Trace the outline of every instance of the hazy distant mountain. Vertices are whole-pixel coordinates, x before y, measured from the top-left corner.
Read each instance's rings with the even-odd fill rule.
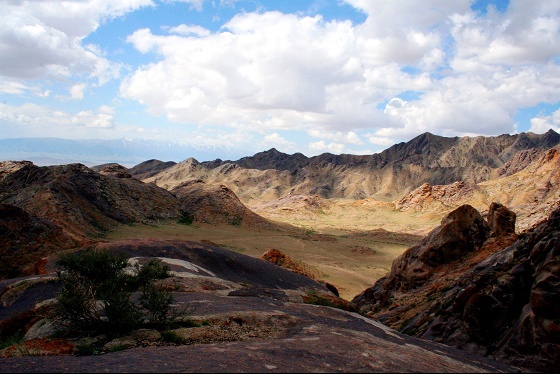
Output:
[[[55,138],[16,138],[12,139],[0,139],[0,160],[29,160],[38,165],[50,165],[74,163],[78,162],[89,166],[107,163],[118,163],[125,166],[132,166],[149,159],[155,158],[167,161],[180,161],[190,157],[202,160],[213,160],[217,158],[238,158],[244,156],[239,150],[222,147],[203,146],[187,143],[164,141],[124,139],[104,140],[74,140]]]
[[[525,133],[492,137],[460,137],[448,138],[425,133],[405,143],[399,143],[378,154],[366,155],[335,155],[327,153],[308,158],[298,153],[289,155],[273,149],[234,161],[224,161],[218,160],[200,163],[191,158],[169,167],[161,168],[160,172],[143,180],[171,189],[187,180],[200,179],[206,182],[227,184],[246,204],[251,200],[268,201],[291,195],[318,195],[324,198],[340,198],[363,199],[369,197],[385,201],[398,200],[426,182],[432,185],[445,185],[460,181],[470,184],[475,184],[520,171],[532,161],[542,156],[546,151],[560,143],[560,135],[551,130],[544,134]]]

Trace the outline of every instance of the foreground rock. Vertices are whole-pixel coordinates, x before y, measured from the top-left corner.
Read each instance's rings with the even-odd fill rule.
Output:
[[[389,274],[353,300],[369,315],[399,330],[411,335],[458,347],[466,351],[505,360],[528,369],[548,371],[560,366],[560,310],[558,306],[560,301],[560,210],[556,210],[548,219],[518,239],[514,232],[515,214],[499,204],[492,204],[487,223],[470,207],[461,207],[442,220],[442,225],[436,229],[418,246],[411,248],[395,261]]]
[[[42,335],[35,328],[26,343],[0,351],[0,356],[20,356],[0,358],[1,372],[137,372],[141,371],[164,372],[188,371],[193,372],[400,372],[404,371],[423,372],[512,372],[515,368],[437,344],[406,336],[358,314],[334,308],[304,303],[306,295],[335,297],[328,289],[313,280],[264,261],[200,243],[165,240],[131,240],[101,244],[99,248],[131,256],[131,262],[143,263],[156,256],[171,266],[174,276],[162,281],[162,287],[172,287],[176,304],[187,307],[191,311],[187,317],[201,326],[190,328],[174,328],[164,334],[154,330],[142,330],[108,341],[102,341],[103,337],[91,337],[87,340],[54,339]],[[0,310],[0,322],[9,319],[27,307],[36,309],[47,304],[53,293],[36,291],[43,286],[57,287],[55,278],[37,277],[25,290],[15,292],[22,280],[0,281],[0,302],[11,292],[9,305]],[[102,354],[95,356],[25,356],[83,352],[85,343],[95,347],[97,340]],[[27,326],[47,323],[29,320]]]

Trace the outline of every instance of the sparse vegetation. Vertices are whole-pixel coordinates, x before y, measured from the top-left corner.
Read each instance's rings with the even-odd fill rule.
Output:
[[[229,224],[233,226],[240,226],[242,223],[242,217],[231,217],[229,220]]]
[[[185,340],[178,335],[178,334],[171,330],[167,330],[162,332],[162,338],[164,342],[174,344],[182,344]]]
[[[58,273],[63,286],[57,297],[57,303],[54,310],[55,318],[61,325],[70,330],[87,333],[96,332],[104,332],[111,335],[122,335],[140,326],[145,314],[151,324],[162,325],[168,323],[171,312],[173,299],[169,291],[157,288],[154,281],[169,276],[169,267],[162,264],[160,260],[153,260],[141,267],[137,265],[132,273],[128,271],[128,262],[124,256],[114,255],[101,251],[86,250],[85,252],[65,254],[58,259],[57,264],[62,270]],[[131,300],[131,293],[140,290],[140,307]]]
[[[181,216],[178,221],[179,224],[188,225],[192,225],[194,221],[194,217],[191,213],[187,212],[183,212]]]

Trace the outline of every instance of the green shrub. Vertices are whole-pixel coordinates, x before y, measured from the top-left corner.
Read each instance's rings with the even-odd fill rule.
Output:
[[[113,255],[104,251],[87,250],[83,252],[66,254],[58,258],[57,265],[62,269],[58,273],[62,283],[62,287],[57,297],[57,303],[54,310],[55,318],[64,326],[74,331],[87,332],[103,331],[110,335],[121,335],[129,332],[141,325],[143,313],[142,309],[131,300],[131,293],[137,290],[141,290],[140,304],[145,310],[151,323],[166,323],[170,315],[173,298],[168,291],[156,289],[153,284],[154,280],[168,277],[170,268],[159,260],[153,260],[142,267],[137,266],[134,274],[127,273],[128,262],[123,255]]]
[[[162,332],[162,338],[164,342],[175,344],[180,344],[184,343],[184,339],[179,336],[178,334],[173,331],[169,330]]]
[[[141,288],[140,303],[147,312],[149,322],[158,325],[166,325],[169,321],[171,314],[171,305],[173,302],[173,298],[170,292],[165,289],[157,289],[152,281]]]
[[[0,339],[0,350],[1,350],[19,343],[23,342],[23,332],[19,331],[13,335],[5,337],[2,339]],[[2,336],[1,331],[2,333],[1,327],[0,329],[0,336]]]
[[[242,223],[242,217],[231,217],[229,220],[229,224],[235,226],[240,226]]]
[[[162,261],[158,259],[154,259],[142,266],[136,265],[136,278],[138,282],[138,287],[142,287],[150,283],[155,280],[167,278],[171,276],[170,271],[170,267],[167,265],[162,263]]]
[[[191,213],[185,212],[184,211],[178,221],[179,224],[190,225],[194,222],[194,217]]]

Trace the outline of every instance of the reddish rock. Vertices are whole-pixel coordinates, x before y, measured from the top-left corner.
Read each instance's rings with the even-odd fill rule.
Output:
[[[42,338],[40,339],[33,339],[6,348],[0,351],[0,357],[36,356],[53,356],[70,355],[76,352],[77,350],[75,346],[64,339],[48,339]]]
[[[489,212],[487,218],[488,224],[492,232],[491,236],[498,237],[509,235],[515,235],[515,230],[516,214],[510,210],[506,207],[498,203],[492,202],[489,207]]]

